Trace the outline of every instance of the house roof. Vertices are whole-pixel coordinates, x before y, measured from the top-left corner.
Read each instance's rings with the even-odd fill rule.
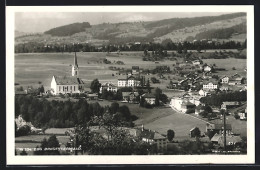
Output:
[[[207,124],[207,129],[218,130],[224,129],[224,124]],[[232,130],[232,128],[231,124],[226,124],[226,130]]]
[[[100,86],[102,86],[105,87],[103,86],[110,87],[116,87],[116,85],[114,85],[114,84],[110,82],[105,82],[107,83],[104,83]]]
[[[26,91],[15,91],[15,95],[23,95],[27,94]]]
[[[185,106],[195,106],[195,104],[194,104],[189,101],[182,101],[184,102],[180,105]]]
[[[84,84],[84,82],[80,78],[72,76],[58,76],[54,75],[55,80],[58,86],[59,85],[69,85],[80,84]]]
[[[155,95],[151,93],[146,93],[142,95],[142,97],[147,98],[155,98]]]
[[[224,105],[239,105],[239,102],[235,101],[232,101],[228,102],[223,102]]]
[[[223,136],[219,134],[215,134],[211,139],[212,142],[218,142],[219,140],[219,139]]]

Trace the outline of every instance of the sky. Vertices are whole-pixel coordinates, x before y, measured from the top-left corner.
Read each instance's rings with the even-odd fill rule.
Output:
[[[217,15],[228,14],[223,12],[211,12],[213,13],[207,12],[184,12],[180,12],[176,13],[172,12],[158,12],[154,13],[150,12],[141,12],[135,13],[125,12],[127,13],[119,12],[15,12],[15,30],[17,31],[29,33],[43,32],[53,28],[73,23],[80,22],[88,22],[92,25],[100,24],[105,22],[114,23],[123,22],[146,21],[152,21],[171,18],[199,17],[200,16],[215,16]]]

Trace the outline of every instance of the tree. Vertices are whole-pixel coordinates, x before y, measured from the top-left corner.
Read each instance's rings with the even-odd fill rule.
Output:
[[[169,141],[172,141],[175,135],[175,132],[173,130],[169,129],[167,132],[167,137]]]
[[[100,84],[98,79],[94,79],[91,83],[90,88],[93,93],[98,93],[100,89],[101,85],[102,84]]]

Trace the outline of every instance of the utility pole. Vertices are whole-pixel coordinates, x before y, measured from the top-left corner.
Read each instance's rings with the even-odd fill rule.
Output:
[[[226,113],[224,110],[224,116],[223,114],[224,118],[223,116],[224,122],[224,150],[226,154]]]

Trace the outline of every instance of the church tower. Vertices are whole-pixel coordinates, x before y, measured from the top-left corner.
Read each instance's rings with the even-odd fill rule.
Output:
[[[78,78],[79,74],[79,68],[77,62],[77,58],[76,53],[75,51],[74,61],[74,65],[72,67],[72,76],[77,76]]]

